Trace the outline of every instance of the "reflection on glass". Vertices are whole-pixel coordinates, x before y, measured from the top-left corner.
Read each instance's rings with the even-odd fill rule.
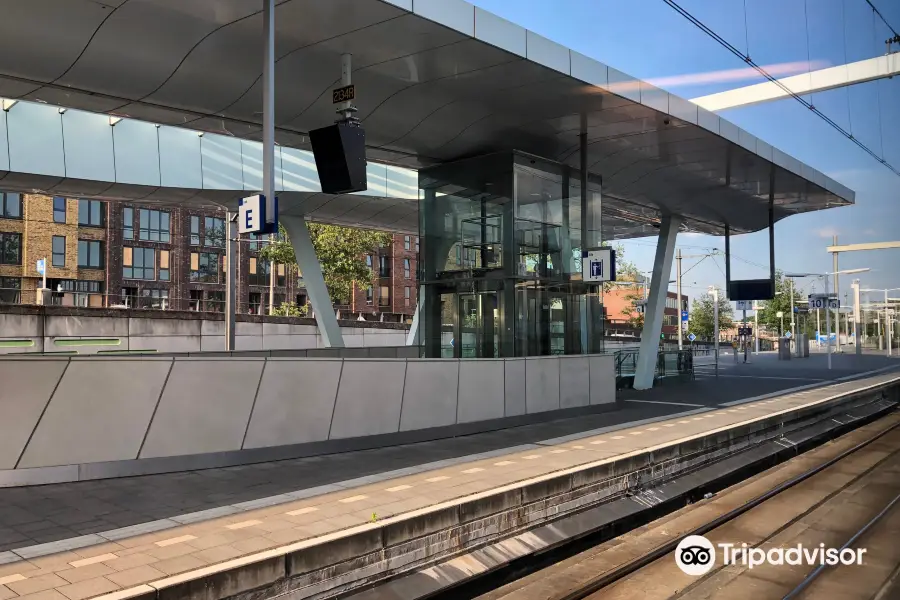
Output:
[[[581,198],[578,173],[566,166],[515,152],[472,158],[419,171],[423,199],[420,213],[421,261],[423,296],[421,319],[426,356],[477,358],[589,353],[602,350],[602,318],[595,287],[581,283],[580,261],[584,239],[589,247],[599,244],[601,197],[598,182],[592,181],[587,200]]]

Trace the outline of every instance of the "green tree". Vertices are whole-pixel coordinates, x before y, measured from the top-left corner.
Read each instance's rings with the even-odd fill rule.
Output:
[[[776,313],[783,312],[785,330],[789,329],[792,306],[796,306],[797,302],[802,297],[796,288],[792,298],[790,280],[780,271],[776,271],[775,287],[776,293],[774,298],[765,302],[764,306],[759,312],[758,319],[760,327],[764,327],[770,331],[781,333],[781,326],[782,320]]]
[[[301,306],[293,302],[286,302],[273,309],[272,314],[274,316],[301,317],[307,316],[308,312],[308,305]]]
[[[351,296],[354,285],[367,287],[371,285],[373,272],[366,264],[366,255],[374,253],[379,246],[387,246],[392,242],[391,234],[361,229],[307,222],[310,237],[320,263],[324,279],[332,301],[336,303],[347,302]],[[280,225],[277,239],[260,250],[260,257],[275,263],[297,268],[295,254],[286,231]]]
[[[702,339],[715,339],[714,312],[715,314],[713,295],[706,293],[693,301],[689,319],[689,331]],[[734,319],[732,305],[726,300],[723,292],[719,289],[719,331],[730,329],[734,326]]]
[[[636,328],[643,328],[644,314],[637,308],[644,297],[643,292],[641,274],[635,264],[625,259],[624,245],[617,244],[614,248],[616,255],[616,283],[633,282],[634,286],[627,287],[628,292],[624,298],[628,301],[627,308],[627,317],[629,324]],[[605,282],[603,288],[604,293],[613,289],[623,287],[611,282]]]

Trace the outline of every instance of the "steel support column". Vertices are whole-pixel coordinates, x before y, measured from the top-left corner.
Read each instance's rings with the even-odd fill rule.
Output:
[[[313,246],[304,218],[296,216],[282,216],[280,222],[284,227],[293,246],[297,263],[302,274],[309,298],[314,310],[316,322],[325,347],[344,347],[344,344],[331,299],[325,283],[320,264]]]
[[[238,214],[231,212],[227,212],[225,225],[226,231],[226,295],[225,299],[226,351],[235,351],[235,338],[236,290],[236,280],[238,257],[236,250],[238,234],[237,222]]]
[[[653,387],[666,301],[668,285],[673,263],[675,245],[681,218],[677,216],[664,216],[661,225],[650,286],[650,291],[645,308],[644,322],[634,382],[634,389],[649,389]]]
[[[263,102],[262,111],[263,126],[262,131],[262,173],[263,193],[266,203],[266,219],[268,223],[274,222],[275,214],[274,135],[274,98],[275,94],[274,77],[274,20],[275,4],[274,0],[263,0],[264,47],[262,87]],[[269,296],[268,301],[270,316],[274,308],[274,292],[277,267],[273,262],[270,266]],[[277,236],[273,233],[269,235],[270,242],[274,242]]]

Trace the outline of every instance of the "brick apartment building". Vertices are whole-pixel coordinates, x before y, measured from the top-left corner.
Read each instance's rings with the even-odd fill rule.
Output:
[[[221,211],[44,196],[0,191],[0,303],[34,303],[42,280],[36,269],[36,260],[46,258],[47,287],[64,292],[54,300],[65,304],[97,307],[123,305],[140,308],[204,311],[224,311],[225,300],[225,212]],[[415,311],[415,250],[418,238],[394,235],[392,245],[367,258],[371,264],[388,266],[373,273],[373,284],[369,290],[356,290],[349,306],[340,308],[390,321],[406,320]],[[258,314],[267,310],[270,287],[269,264],[258,257],[263,243],[253,235],[244,235],[237,247],[237,312]],[[285,265],[275,266],[274,306],[287,302],[308,303],[300,273]]]
[[[606,318],[611,321],[628,321],[638,315],[632,309],[633,297],[644,298],[645,289],[640,283],[634,286],[626,286],[616,287],[604,293],[603,301]],[[662,331],[666,336],[676,336],[680,313],[677,303],[677,296],[675,292],[667,291],[666,305],[664,311],[664,317]],[[689,304],[688,296],[682,295],[682,310],[688,310]]]

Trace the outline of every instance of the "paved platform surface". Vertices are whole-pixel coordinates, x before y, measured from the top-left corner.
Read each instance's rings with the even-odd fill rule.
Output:
[[[672,405],[647,405],[667,409],[671,414],[638,420],[610,427],[608,413],[601,429],[566,434],[567,425],[555,424],[555,431],[563,436],[401,470],[264,498],[241,506],[223,505],[205,513],[158,520],[128,528],[0,553],[0,585],[0,600],[20,597],[29,600],[80,600],[177,576],[190,578],[193,571],[259,552],[273,552],[299,542],[315,543],[323,537],[379,526],[373,521],[446,502],[565,469],[574,468],[725,427],[828,398],[840,392],[859,388],[862,382],[850,381],[751,400],[723,400],[724,394],[705,406],[690,409],[671,416]],[[179,498],[177,481],[188,474],[170,475],[171,489],[144,490],[146,497],[133,492],[132,502],[152,509],[156,500]],[[670,397],[683,398],[688,387],[653,390],[631,400],[653,400]],[[238,485],[249,468],[216,470]],[[10,497],[69,486],[4,490]],[[871,384],[898,378],[894,371],[865,378]],[[640,412],[628,407],[617,418],[635,417]],[[135,478],[118,481],[149,485],[141,481],[155,478]],[[317,459],[319,472],[328,459]],[[63,508],[58,514],[75,511]]]
[[[835,357],[833,371],[827,371],[821,357],[788,363],[777,361],[775,354],[762,354],[747,365],[722,360],[719,379],[704,376],[693,382],[672,383],[646,391],[623,390],[615,411],[448,439],[369,450],[234,467],[125,478],[18,488],[0,488],[0,552],[133,526],[196,512],[221,508],[304,489],[316,488],[362,477],[534,443],[541,440],[713,406],[806,385],[822,385],[828,380],[891,366],[900,367],[900,360],[887,361],[883,356]]]

